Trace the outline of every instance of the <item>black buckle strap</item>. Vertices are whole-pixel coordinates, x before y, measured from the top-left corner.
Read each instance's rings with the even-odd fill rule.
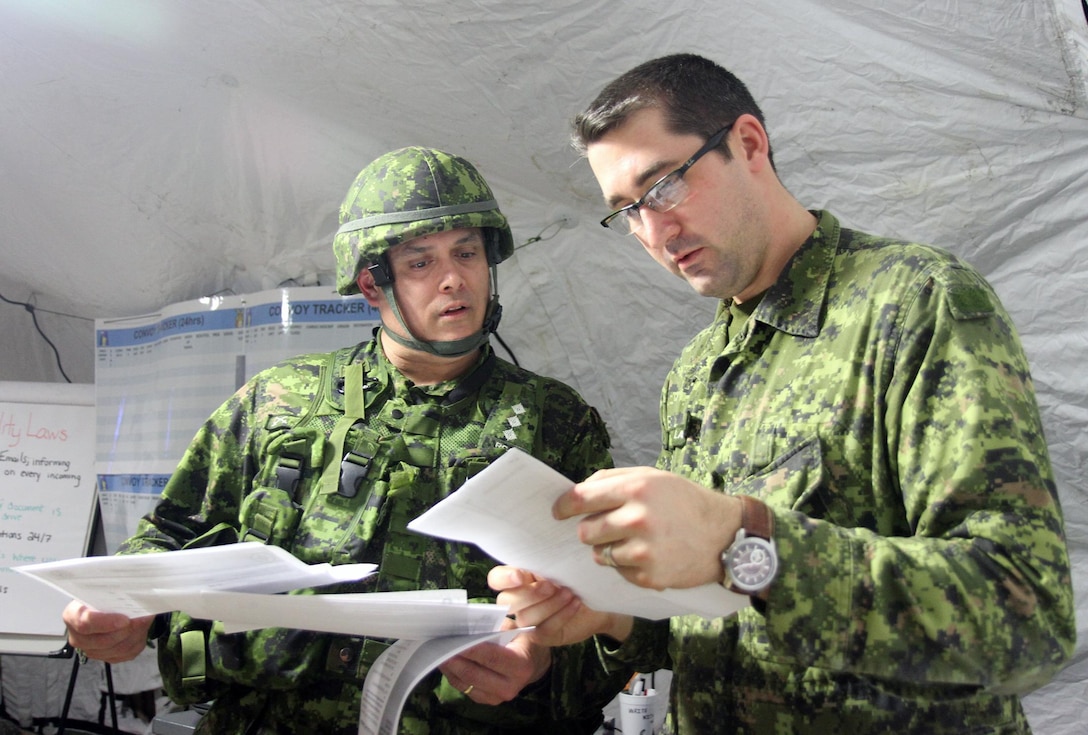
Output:
[[[304,458],[300,455],[281,455],[275,469],[277,487],[287,493],[289,497],[293,499],[302,475],[304,464]]]
[[[371,469],[374,456],[352,450],[345,453],[341,466],[338,494],[348,498],[355,497],[363,480],[367,477]]]

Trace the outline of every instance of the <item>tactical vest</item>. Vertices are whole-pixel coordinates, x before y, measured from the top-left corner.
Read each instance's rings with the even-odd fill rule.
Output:
[[[543,395],[539,380],[522,381],[491,353],[446,396],[414,403],[413,396],[395,394],[391,381],[365,375],[365,364],[354,359],[358,347],[330,353],[308,410],[302,415],[272,415],[266,420],[253,490],[241,501],[238,530],[219,528],[201,538],[211,543],[253,539],[282,546],[307,563],[378,563],[377,578],[321,590],[325,592],[413,590],[462,586],[490,601],[485,576],[495,562],[473,546],[439,541],[406,531],[408,522],[450,493],[513,446],[533,454],[540,429]],[[303,673],[361,683],[370,666],[391,641],[309,631],[270,629],[226,635],[212,623],[173,613],[170,633],[159,650],[165,690],[176,703],[190,703],[215,698],[223,680],[260,689],[289,688]]]

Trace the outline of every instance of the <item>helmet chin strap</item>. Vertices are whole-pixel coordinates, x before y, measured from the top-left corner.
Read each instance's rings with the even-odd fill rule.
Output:
[[[497,290],[497,269],[493,263],[490,268],[491,295],[481,329],[472,335],[461,339],[448,341],[423,341],[416,338],[405,322],[395,296],[392,281],[380,286],[397,319],[407,338],[390,329],[385,329],[384,333],[402,346],[443,357],[459,357],[470,353],[488,342],[490,334],[496,330],[502,314],[502,308],[499,302]]]

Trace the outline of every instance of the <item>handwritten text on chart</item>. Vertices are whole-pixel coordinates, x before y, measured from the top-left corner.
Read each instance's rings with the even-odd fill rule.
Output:
[[[71,483],[70,487],[79,488],[82,481],[82,474],[71,472],[71,461],[66,459],[54,459],[47,457],[32,457],[23,452],[16,453],[5,449],[0,449],[0,477],[7,478],[19,478],[25,481],[39,482],[43,479],[56,482]]]
[[[20,525],[5,527],[0,523],[0,571],[7,571],[3,568],[14,565],[52,560],[56,557],[53,547],[58,538],[51,530],[41,530],[49,527],[65,514],[60,506],[41,503],[35,505],[15,502],[0,497],[0,522],[15,522]]]
[[[10,449],[17,447],[25,440],[35,440],[49,442],[67,442],[69,437],[67,429],[47,426],[36,423],[33,412],[28,412],[24,423],[21,416],[10,413],[0,411],[0,442],[6,445]]]

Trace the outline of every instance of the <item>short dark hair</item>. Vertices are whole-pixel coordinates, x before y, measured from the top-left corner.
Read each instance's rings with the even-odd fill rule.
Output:
[[[692,134],[708,139],[718,130],[730,124],[743,114],[752,114],[766,128],[763,113],[743,82],[728,70],[701,56],[686,53],[665,56],[642,63],[617,78],[605,87],[588,107],[573,120],[572,146],[582,155],[587,147],[627,121],[633,113],[649,108],[658,108],[663,111],[669,131],[679,135]],[[730,158],[728,147],[723,144],[720,148],[725,157]]]

